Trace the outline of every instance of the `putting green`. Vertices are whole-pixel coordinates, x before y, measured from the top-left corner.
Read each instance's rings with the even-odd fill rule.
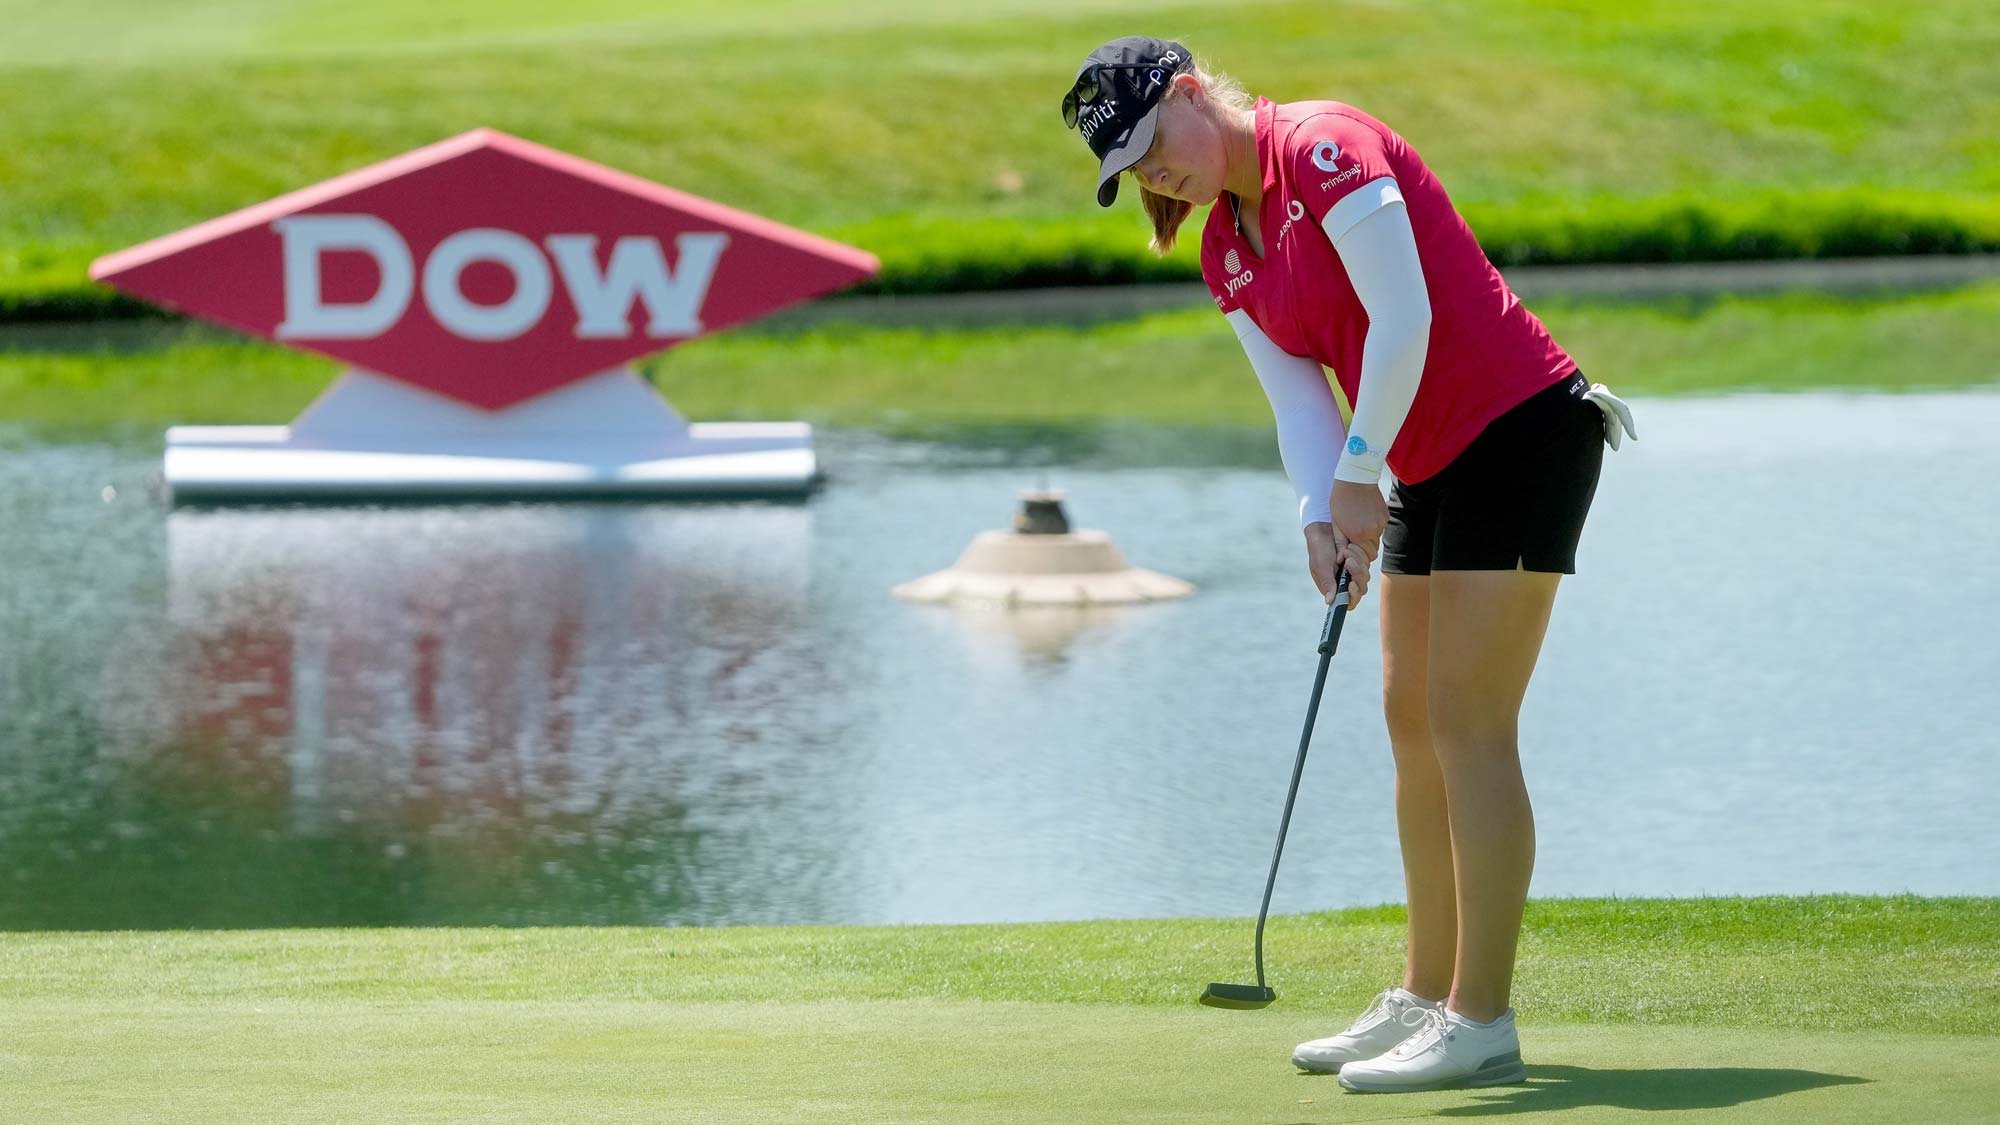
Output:
[[[1412,1095],[1355,1095],[1289,1064],[1294,1043],[1334,1032],[1400,969],[1406,913],[1394,905],[1275,917],[1277,1005],[1257,1012],[1218,1011],[1195,1003],[1201,984],[1243,970],[1251,920],[1223,918],[966,925],[598,928],[421,928],[0,934],[0,1121],[549,1120],[924,1122],[1304,1122],[1562,1109],[1570,1118],[1729,1116],[1777,1121],[2000,1121],[2000,899],[1901,896],[1529,900],[1514,991],[1529,1081],[1512,1087]]]
[[[1298,1072],[1288,1061],[1293,1042],[1335,1031],[1333,1014],[1276,1008],[1257,1013],[1097,1004],[903,1000],[891,1001],[604,1003],[529,1002],[17,1003],[0,1012],[0,1079],[17,1120],[456,1120],[967,1122],[1316,1122],[1565,1110],[1565,1120],[1666,1119],[1861,1121],[1989,1121],[2000,1115],[2000,1042],[1989,1037],[1526,1023],[1522,1035],[1528,1082],[1483,1090],[1385,1096],[1345,1093],[1332,1077]]]

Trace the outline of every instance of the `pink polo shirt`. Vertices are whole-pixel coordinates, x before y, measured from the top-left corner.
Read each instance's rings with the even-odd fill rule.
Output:
[[[1293,355],[1310,356],[1332,370],[1350,405],[1357,397],[1368,317],[1321,223],[1340,200],[1382,177],[1393,178],[1407,208],[1433,314],[1424,369],[1410,410],[1384,460],[1397,479],[1414,484],[1448,465],[1489,422],[1531,395],[1576,370],[1577,365],[1513,293],[1486,256],[1438,180],[1404,139],[1373,117],[1336,100],[1275,103],[1259,96],[1255,104],[1255,134],[1263,187],[1259,229],[1269,258],[1258,258],[1235,229],[1235,215],[1226,192],[1212,205],[1202,234],[1201,265],[1204,279],[1223,313],[1242,308],[1275,345]]]

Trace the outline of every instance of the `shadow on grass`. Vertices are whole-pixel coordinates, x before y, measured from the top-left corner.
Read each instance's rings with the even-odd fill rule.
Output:
[[[1478,1102],[1437,1110],[1437,1116],[1477,1116],[1521,1112],[1540,1112],[1590,1106],[1608,1106],[1633,1110],[1701,1109],[1720,1108],[1822,1087],[1863,1083],[1871,1079],[1791,1069],[1713,1068],[1603,1069],[1557,1065],[1528,1067],[1527,1083],[1468,1091]]]
[[[1601,1069],[1559,1065],[1529,1067],[1526,1085],[1492,1089],[1497,1096],[1482,1097],[1478,1104],[1443,1109],[1439,1116],[1467,1116],[1599,1106],[1646,1110],[1720,1108],[1816,1088],[1863,1083],[1870,1079],[1792,1069],[1729,1068]]]

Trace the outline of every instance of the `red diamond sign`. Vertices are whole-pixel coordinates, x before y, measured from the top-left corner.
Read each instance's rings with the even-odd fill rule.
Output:
[[[91,265],[90,277],[149,301],[285,344],[326,354],[488,410],[500,409],[655,351],[850,285],[875,273],[880,262],[865,252],[502,133],[482,128],[102,258]]]

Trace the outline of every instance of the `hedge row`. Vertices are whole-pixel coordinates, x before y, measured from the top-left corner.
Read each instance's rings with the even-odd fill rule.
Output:
[[[2000,252],[2000,200],[1898,193],[1850,192],[1803,197],[1554,200],[1463,208],[1491,259],[1499,266],[1794,259]],[[1146,246],[1148,234],[1131,212],[1069,219],[950,218],[929,214],[891,215],[825,233],[878,254],[884,265],[876,278],[849,291],[858,294],[917,294],[1198,280],[1198,214],[1171,255],[1157,258]],[[89,251],[27,251],[2,256],[12,276],[0,275],[0,321],[97,319],[165,315],[85,279]]]

